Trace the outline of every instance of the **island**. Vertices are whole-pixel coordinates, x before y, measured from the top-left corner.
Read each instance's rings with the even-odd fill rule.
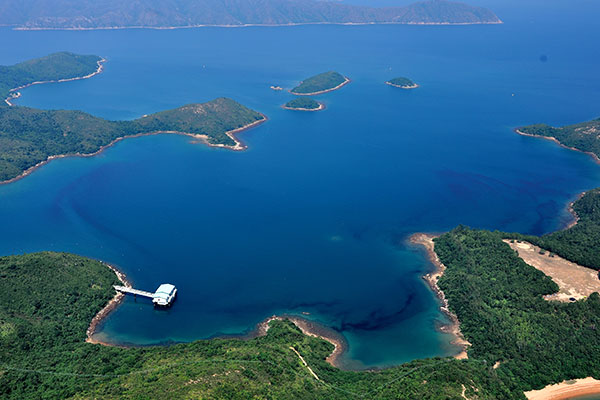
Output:
[[[410,79],[405,77],[398,77],[385,82],[387,83],[386,84],[391,86],[396,87],[403,89],[414,89],[418,87],[420,87]]]
[[[350,82],[350,80],[337,72],[333,71],[329,71],[311,77],[304,80],[297,86],[290,91],[292,94],[305,96],[322,94],[339,89]]]
[[[80,55],[68,52],[59,52],[43,57],[30,60],[10,66],[0,66],[0,96],[4,101],[1,105],[12,105],[10,100],[20,96],[19,90],[31,85],[49,82],[61,82],[78,79],[83,79],[91,77],[101,72],[104,59],[94,55]]]
[[[0,25],[12,26],[18,29],[106,29],[131,28],[179,28],[209,26],[235,27],[253,25],[282,26],[302,24],[496,24],[503,23],[493,12],[485,8],[444,0],[427,0],[400,7],[373,7],[348,4],[332,1],[294,0],[248,0],[232,2],[209,0],[163,0],[159,2],[142,2],[134,0],[125,0],[114,2],[108,8],[104,3],[91,0],[54,0],[51,8],[36,4],[28,7],[16,7],[13,0],[0,0]]]
[[[271,88],[270,89],[274,90],[275,91],[282,91],[283,89],[282,87],[273,85],[269,87]]]
[[[118,141],[125,138],[164,133],[187,135],[204,142],[211,146],[227,148],[233,150],[242,150],[247,147],[235,136],[240,132],[258,125],[267,120],[264,115],[227,98],[218,98],[202,104],[189,104],[175,109],[159,112],[131,121],[109,121],[81,111],[67,110],[41,110],[27,107],[13,106],[8,100],[0,109],[0,183],[7,183],[26,176],[38,167],[53,159],[68,156],[89,156],[97,154]],[[52,55],[3,68],[4,73],[0,75],[0,88],[4,88],[4,93],[15,93],[16,89],[47,81],[60,81],[86,78],[101,72],[102,58],[95,56],[80,56],[70,53],[57,53]],[[65,75],[60,72],[61,68],[65,69]]]
[[[283,108],[290,110],[303,111],[319,111],[325,109],[325,105],[311,98],[305,97],[300,97],[302,98],[297,98],[290,101],[283,105]]]
[[[600,119],[590,121],[562,127],[554,127],[544,124],[536,124],[518,128],[514,131],[522,135],[545,138],[556,142],[565,147],[587,153],[593,156],[596,161],[600,162]]]

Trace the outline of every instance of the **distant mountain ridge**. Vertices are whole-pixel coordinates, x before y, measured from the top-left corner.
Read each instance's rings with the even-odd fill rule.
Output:
[[[100,29],[134,27],[161,28],[212,25],[227,26],[316,24],[320,23],[345,24],[388,23],[405,24],[493,24],[503,22],[489,9],[443,0],[429,0],[402,7],[392,7],[380,8],[350,5],[331,1],[299,0],[0,0],[0,25],[12,26],[18,29]]]

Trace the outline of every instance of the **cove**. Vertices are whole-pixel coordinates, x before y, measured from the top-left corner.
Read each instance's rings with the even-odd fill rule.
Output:
[[[312,26],[232,29],[216,28],[165,31],[135,30],[72,32],[18,32],[3,28],[0,43],[16,50],[0,57],[3,65],[61,50],[100,55],[107,59],[105,72],[89,80],[29,87],[15,103],[34,107],[78,109],[110,119],[130,119],[161,110],[226,95],[270,117],[268,122],[238,136],[249,147],[244,153],[210,148],[182,136],[164,135],[124,140],[94,158],[64,158],[49,163],[26,178],[0,188],[0,255],[46,250],[67,251],[104,260],[121,268],[137,288],[153,290],[162,282],[172,282],[179,290],[178,300],[169,311],[154,310],[149,302],[128,298],[105,322],[97,335],[113,343],[142,345],[194,340],[251,331],[258,322],[273,314],[288,313],[313,319],[342,333],[350,344],[343,365],[354,368],[383,367],[418,358],[455,354],[452,338],[435,329],[445,318],[421,276],[431,268],[422,252],[406,243],[412,232],[443,232],[461,223],[475,227],[538,234],[558,229],[570,220],[565,205],[581,191],[598,186],[600,171],[591,158],[544,141],[514,135],[513,127],[542,121],[560,125],[596,118],[599,84],[595,72],[600,56],[580,44],[598,35],[590,24],[567,20],[562,23],[569,35],[553,30],[553,19],[531,26],[506,23],[500,26],[433,27],[403,26]],[[273,84],[292,89],[302,78],[335,69],[353,80],[338,91],[314,97],[328,107],[319,113],[298,113],[281,108],[293,95],[268,89]],[[395,76],[408,76],[421,86],[413,91],[396,90],[383,82]],[[540,62],[540,54],[548,53],[548,62]]]

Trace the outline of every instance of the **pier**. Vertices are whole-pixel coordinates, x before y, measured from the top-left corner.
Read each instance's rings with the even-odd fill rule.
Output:
[[[114,288],[117,291],[124,294],[132,294],[135,296],[140,296],[144,297],[151,298],[155,306],[167,307],[171,305],[175,298],[177,293],[177,290],[174,285],[168,284],[161,284],[158,289],[154,292],[155,293],[118,285],[115,285]]]
[[[152,298],[154,297],[154,293],[140,290],[128,287],[115,285],[114,288],[119,292],[126,294],[132,294],[137,296],[138,295],[144,297]]]

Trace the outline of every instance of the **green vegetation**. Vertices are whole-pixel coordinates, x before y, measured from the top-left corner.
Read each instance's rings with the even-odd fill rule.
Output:
[[[435,250],[447,268],[439,283],[448,300],[450,309],[460,318],[462,332],[472,344],[468,360],[441,358],[414,361],[397,367],[371,372],[340,371],[324,361],[334,347],[325,341],[304,335],[289,321],[273,321],[267,336],[250,340],[218,339],[169,346],[123,349],[85,343],[85,331],[93,316],[114,294],[111,286],[117,282],[113,273],[101,263],[81,257],[62,253],[41,253],[0,258],[0,391],[0,397],[8,399],[80,399],[87,398],[130,399],[160,397],[174,399],[203,398],[228,399],[262,398],[337,399],[360,398],[395,399],[460,399],[464,388],[467,398],[492,399],[524,399],[523,391],[540,388],[550,383],[586,376],[600,377],[600,329],[600,296],[594,293],[588,299],[571,303],[545,301],[542,296],[557,291],[557,285],[541,272],[528,265],[502,240],[507,234],[459,227],[435,240]],[[595,190],[581,198],[574,206],[584,223],[598,224],[600,190]],[[320,379],[316,380],[289,346],[297,350]]]
[[[225,133],[263,119],[263,115],[227,98],[220,98],[203,104],[191,104],[172,110],[160,112],[132,121],[108,121],[80,111],[54,110],[48,111],[22,107],[0,107],[0,181],[8,180],[18,176],[26,170],[51,156],[67,154],[91,154],[118,138],[153,132],[170,131],[199,135],[206,135],[208,143],[232,146],[236,143]]]
[[[510,234],[506,236],[513,239],[526,240],[564,258],[576,263],[593,269],[600,270],[600,189],[596,189],[587,192],[571,206],[578,217],[578,223],[573,227],[569,229],[555,232],[540,237],[517,234]]]
[[[396,86],[403,88],[413,88],[417,86],[413,81],[408,78],[402,77],[398,77],[385,82],[391,85]]]
[[[565,146],[571,147],[581,151],[592,153],[597,157],[600,157],[600,118],[592,121],[557,128],[544,124],[539,124],[518,128],[519,131],[526,134],[554,138],[560,143]]]
[[[14,0],[0,0],[0,25],[14,25],[27,28],[45,28],[62,29],[75,28],[138,27],[165,27],[199,25],[242,25],[246,24],[279,25],[307,23],[496,23],[501,22],[494,13],[485,8],[441,0],[433,0],[423,1],[403,7],[376,7],[358,6],[328,1],[298,0],[247,0],[234,2],[217,0],[163,0],[159,1],[111,0],[100,2],[92,0],[53,0],[49,2],[39,1],[15,5]]]
[[[39,81],[48,81],[73,78],[85,76],[91,74],[97,70],[100,57],[93,55],[79,55],[67,52],[59,52],[44,57],[26,61],[12,66],[0,66],[0,96],[2,100],[6,99],[9,95],[9,90]],[[3,100],[1,105],[6,106],[6,104]]]
[[[346,399],[356,398],[399,399],[459,399],[464,385],[468,396],[476,394],[482,399],[498,398],[498,394],[507,393],[507,389],[492,369],[477,361],[461,361],[449,359],[418,360],[398,367],[376,372],[351,372],[338,370],[323,360],[334,348],[329,342],[303,335],[292,323],[274,320],[267,336],[246,341],[234,339],[217,339],[168,346],[122,349],[84,342],[86,329],[93,316],[114,295],[113,284],[118,283],[115,276],[104,264],[78,256],[60,253],[37,253],[28,255],[0,257],[0,399],[140,399],[157,398],[180,399],[204,398],[217,399]],[[290,347],[294,347],[304,358],[321,380],[317,382]]]
[[[296,94],[313,94],[328,91],[340,85],[346,81],[346,78],[337,72],[331,71],[322,73],[309,78],[301,82],[301,84],[291,90],[291,93]]]
[[[285,108],[293,109],[297,109],[318,110],[321,106],[321,104],[315,100],[311,98],[305,97],[302,97],[291,100],[284,105]]]
[[[236,142],[226,133],[263,119],[263,115],[247,108],[229,98],[219,98],[203,104],[191,104],[171,110],[160,112],[132,121],[108,121],[80,111],[60,110],[51,110],[47,111],[24,107],[9,107],[3,102],[4,106],[0,108],[0,182],[15,178],[28,169],[53,156],[71,154],[92,154],[118,138],[154,132],[173,132],[206,136],[207,143],[215,145],[235,146]],[[76,55],[72,53],[62,52],[24,62],[8,67],[0,67],[0,93],[5,99],[9,94],[9,90],[38,81],[60,80],[89,75],[97,70],[100,57]]]
[[[460,227],[436,240],[435,251],[447,268],[439,283],[449,302],[450,308],[459,318],[463,334],[473,344],[468,356],[490,363],[502,362],[497,371],[514,392],[541,388],[546,385],[569,379],[592,376],[600,379],[600,366],[597,361],[600,353],[600,297],[596,292],[587,299],[573,303],[566,303],[544,300],[541,296],[556,292],[559,288],[550,278],[524,262],[502,239],[504,235],[498,232],[479,231]]]
[[[550,278],[527,264],[502,240],[507,234],[459,227],[435,240],[435,251],[447,268],[439,282],[452,310],[460,319],[462,332],[472,344],[467,361],[442,358],[418,360],[385,370],[366,372],[341,371],[324,362],[334,346],[322,340],[304,335],[289,321],[273,321],[267,336],[249,340],[217,339],[167,346],[124,349],[85,343],[85,332],[91,319],[114,294],[112,287],[117,281],[113,273],[102,263],[74,255],[48,252],[0,258],[0,387],[0,397],[8,399],[77,399],[92,398],[115,399],[161,398],[178,399],[201,398],[230,399],[262,398],[335,399],[364,398],[391,399],[461,399],[463,391],[468,398],[489,399],[524,399],[523,391],[540,388],[551,383],[588,376],[600,378],[600,296],[594,293],[588,299],[571,303],[546,301],[541,296],[556,292],[558,287]],[[573,204],[585,224],[599,224],[600,191],[595,189]],[[301,354],[320,380],[313,377],[290,346]],[[573,244],[569,237],[556,237],[567,250]],[[595,251],[600,246],[597,240],[590,245]],[[576,232],[576,227],[564,232]]]

